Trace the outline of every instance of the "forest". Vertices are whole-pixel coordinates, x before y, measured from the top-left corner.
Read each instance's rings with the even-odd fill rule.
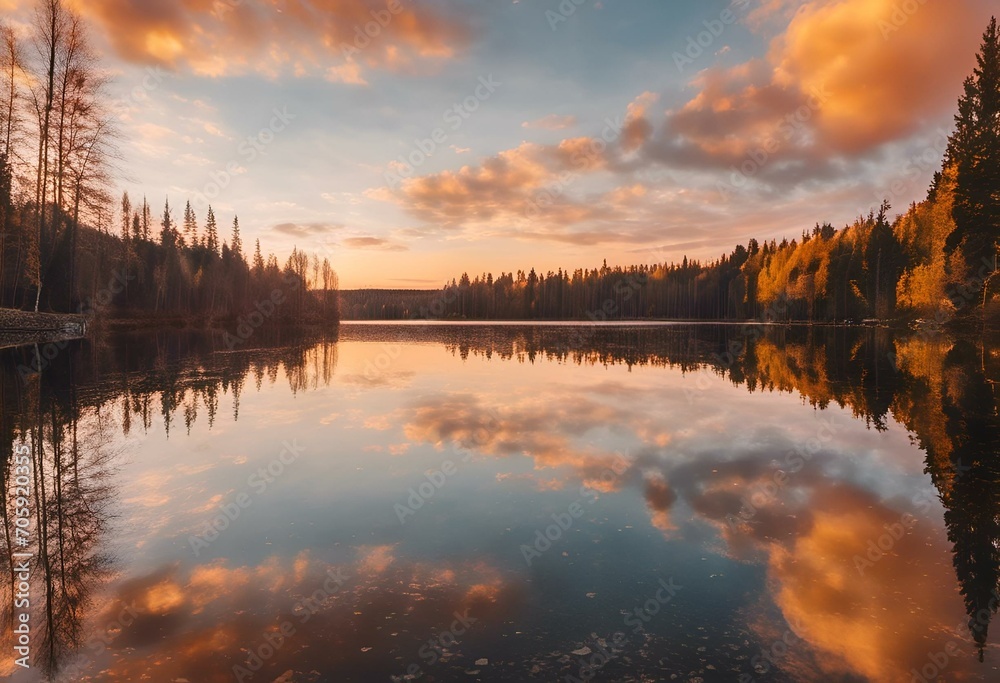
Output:
[[[892,218],[888,201],[838,230],[828,223],[818,223],[793,240],[752,240],[708,263],[684,257],[682,262],[610,267],[539,273],[532,269],[510,273],[463,274],[439,291],[420,293],[379,290],[342,292],[344,318],[363,319],[529,319],[623,320],[645,318],[836,322],[863,321],[951,323],[997,322],[995,277],[1000,229],[1000,48],[995,17],[985,32],[975,71],[965,82],[944,160],[924,199]]]
[[[506,273],[463,274],[439,290],[358,290],[341,292],[329,259],[295,249],[283,264],[272,253],[265,257],[258,240],[250,254],[244,245],[237,216],[221,227],[211,206],[201,221],[188,202],[180,212],[166,200],[162,209],[153,209],[145,197],[113,196],[119,170],[120,114],[110,102],[109,81],[92,48],[83,21],[60,0],[43,0],[38,6],[32,36],[25,37],[6,26],[0,32],[0,308],[84,313],[117,320],[200,322],[207,325],[259,311],[263,302],[281,300],[272,317],[287,322],[317,322],[350,319],[461,319],[588,320],[673,319],[865,322],[995,323],[998,317],[995,280],[1000,224],[1000,54],[995,18],[985,32],[973,74],[966,80],[940,172],[935,173],[925,198],[894,217],[888,201],[838,230],[825,221],[803,231],[796,239],[749,240],[711,262],[684,257],[680,262],[536,272],[534,268]]]
[[[178,320],[208,324],[235,319],[275,303],[271,318],[284,321],[317,322],[338,320],[337,276],[327,259],[295,249],[283,265],[273,254],[264,257],[258,240],[251,254],[245,250],[237,216],[221,227],[210,205],[202,224],[188,202],[179,216],[167,198],[162,209],[153,209],[145,198],[117,197],[113,188],[120,175],[121,112],[108,93],[109,80],[92,47],[83,20],[61,0],[42,0],[37,7],[31,36],[22,36],[10,26],[0,26],[0,307],[40,311],[73,312],[120,320]]]

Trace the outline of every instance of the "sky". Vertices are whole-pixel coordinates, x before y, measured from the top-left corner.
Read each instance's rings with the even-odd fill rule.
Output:
[[[793,238],[823,221],[841,227],[887,198],[898,212],[923,197],[943,154],[963,80],[971,73],[983,31],[996,7],[991,0],[705,0],[698,3],[660,0],[69,0],[91,26],[93,41],[115,78],[109,90],[123,129],[120,186],[134,197],[147,196],[156,213],[168,197],[178,219],[188,199],[203,223],[209,203],[223,225],[238,213],[244,242],[285,258],[295,246],[330,258],[344,287],[436,288],[463,273],[503,272],[653,263],[691,257],[710,260],[751,239]],[[0,0],[0,8],[15,25],[27,26],[32,1]]]

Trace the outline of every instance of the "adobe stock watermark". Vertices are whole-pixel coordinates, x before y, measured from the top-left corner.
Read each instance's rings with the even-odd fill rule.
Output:
[[[204,524],[204,528],[201,533],[189,536],[188,543],[196,558],[208,547],[253,504],[254,497],[262,495],[278,478],[282,476],[288,467],[295,463],[306,449],[293,439],[292,443],[284,442],[282,450],[279,455],[268,463],[266,467],[261,467],[247,477],[246,484],[253,494],[244,490],[238,493],[230,502],[219,507],[220,514]]]
[[[288,300],[284,290],[277,288],[271,291],[270,296],[257,302],[253,310],[237,319],[237,326],[234,335],[226,331],[223,336],[223,341],[228,350],[232,351],[249,340],[259,328],[278,314],[279,308]],[[296,275],[289,273],[284,276],[285,284],[293,291],[297,290],[301,284],[299,279]]]
[[[546,10],[545,17],[552,32],[556,32],[561,24],[566,22],[585,4],[589,1],[594,3],[594,0],[561,0],[555,10]]]
[[[233,665],[232,670],[237,683],[242,683],[250,679],[263,668],[264,664],[280,651],[298,631],[296,624],[289,620],[285,620],[274,629],[266,631],[255,645],[242,648],[248,655],[242,664]],[[348,579],[342,568],[327,570],[325,580],[321,587],[294,605],[292,611],[300,626],[306,624],[323,609],[323,604],[331,597],[339,592]]]
[[[804,130],[807,124],[831,97],[825,85],[811,89],[807,101],[793,111],[785,115],[778,124],[776,133],[770,136],[757,146],[746,153],[745,158],[738,166],[731,164],[728,182],[717,181],[717,188],[725,201],[730,200],[736,191],[746,187],[750,180],[755,176],[773,160],[776,154],[798,134]]]
[[[521,544],[519,549],[528,567],[561,540],[564,535],[573,528],[577,520],[583,517],[585,509],[581,503],[585,501],[591,505],[598,500],[598,492],[594,489],[584,485],[579,488],[579,497],[567,506],[566,510],[551,514],[552,524],[547,525],[544,529],[537,529],[531,544]],[[623,456],[619,456],[610,468],[601,473],[600,478],[603,484],[610,484],[616,482],[630,467],[629,462]]]
[[[853,560],[856,568],[860,576],[864,576],[865,570],[869,569],[886,557],[900,540],[914,528],[919,520],[914,514],[906,512],[898,520],[890,524],[882,525],[885,532],[876,539],[869,539],[864,556],[855,553]],[[935,499],[930,492],[925,491],[914,496],[911,502],[920,514],[928,514]]]
[[[217,0],[216,7],[220,15],[225,14],[226,12],[234,10],[239,7],[242,6],[245,0]]]
[[[872,196],[875,200],[875,204],[879,205],[886,200],[895,205],[904,193],[910,194],[920,182],[930,173],[940,167],[941,161],[945,154],[949,143],[949,134],[944,128],[937,128],[936,137],[920,152],[908,158],[903,165],[899,176],[888,185],[887,192],[876,189],[872,189]],[[866,213],[866,208],[860,208],[857,213],[862,216]]]
[[[120,271],[115,271],[106,286],[77,306],[77,314],[91,320],[98,316],[102,311],[111,305],[117,295],[125,291],[128,282],[134,280],[137,276]],[[16,369],[22,381],[26,383],[48,367],[70,343],[70,340],[60,340],[47,343],[39,348],[36,345],[36,354],[29,365],[19,364]]]
[[[459,637],[465,634],[471,626],[478,622],[477,618],[469,616],[469,608],[460,613],[456,611],[451,615],[455,618],[448,627],[439,631],[427,640],[418,650],[418,657],[426,662],[425,666],[434,666],[439,662],[447,649],[456,645],[460,642]],[[413,681],[424,675],[423,669],[419,663],[413,662],[406,667],[406,672],[403,677],[392,676],[393,680]]]
[[[252,163],[266,154],[267,149],[297,116],[288,112],[288,107],[272,108],[272,116],[266,125],[255,133],[248,136],[239,143],[236,151],[240,158],[247,163]],[[228,162],[224,167],[210,172],[208,181],[201,190],[194,195],[196,203],[205,207],[231,185],[235,177],[246,171],[237,159]]]
[[[640,634],[645,630],[645,625],[661,612],[664,607],[672,602],[676,595],[684,587],[674,583],[674,577],[665,580],[659,579],[657,592],[640,605],[634,608],[624,619],[624,624],[633,628],[633,633]]]
[[[813,415],[820,425],[814,437],[798,442],[785,454],[784,463],[787,469],[776,469],[768,481],[753,485],[740,500],[741,506],[738,516],[726,514],[726,523],[732,531],[740,531],[746,529],[750,522],[761,510],[778,500],[780,492],[788,486],[792,477],[802,471],[815,456],[820,453],[826,443],[832,441],[838,430],[832,413],[825,418],[818,412]]]
[[[918,523],[918,519],[910,513],[904,513],[899,520],[891,524],[882,525],[885,532],[876,539],[869,539],[865,558],[856,554],[853,559],[856,568],[860,576],[864,576],[864,572],[885,557],[904,536]]]
[[[574,326],[569,341],[569,346],[574,349],[583,347],[595,334],[600,323],[616,318],[621,311],[619,300],[624,304],[631,300],[648,282],[648,274],[644,273],[631,273],[625,278],[612,285],[615,296],[605,300],[599,309],[586,311],[586,316],[591,324],[584,327],[580,326]]]
[[[405,524],[408,517],[414,516],[428,502],[459,472],[458,464],[450,458],[444,460],[439,468],[427,471],[424,476],[426,480],[408,490],[409,495],[405,504],[397,503],[392,507],[401,525]],[[461,463],[469,462],[475,454],[475,449],[489,443],[500,427],[500,418],[494,409],[489,409],[486,422],[477,426],[473,431],[470,444],[452,441],[453,453]]]
[[[385,373],[389,370],[394,363],[402,354],[402,344],[394,344],[382,343],[380,345],[381,351],[372,359],[366,360],[363,376],[369,381],[373,382],[377,380]]]
[[[387,0],[385,9],[371,9],[369,13],[373,19],[363,24],[356,24],[353,28],[353,38],[351,43],[342,42],[340,46],[342,56],[349,62],[353,62],[355,57],[370,46],[374,41],[378,40],[383,33],[398,15],[402,13],[404,9],[400,0]]]
[[[940,651],[928,651],[924,662],[917,667],[912,668],[909,673],[910,677],[908,683],[936,683],[941,680],[941,675],[954,659],[962,655],[958,643],[950,639]],[[953,630],[960,633],[967,629],[973,633],[985,631],[989,626],[1000,604],[1000,594],[997,589],[993,589],[987,605],[978,610],[965,621],[957,623]]]
[[[679,73],[683,73],[685,68],[695,63],[725,32],[727,27],[737,22],[737,14],[731,8],[725,8],[716,19],[702,21],[705,30],[687,37],[685,49],[683,52],[675,51],[672,57]],[[751,0],[736,0],[732,5],[739,10],[745,9],[749,4]]]
[[[129,117],[132,107],[146,102],[149,98],[149,94],[159,88],[167,77],[168,72],[159,67],[147,67],[140,82],[128,91],[123,97],[113,100],[109,107],[111,112],[121,120],[125,120]]]
[[[416,138],[410,152],[401,155],[390,163],[390,167],[384,174],[385,184],[392,189],[396,189],[407,179],[413,178],[417,170],[438,150],[448,143],[450,135],[458,131],[484,103],[490,100],[503,83],[495,80],[492,73],[487,76],[480,76],[477,84],[470,95],[446,109],[442,116],[443,126],[435,127],[426,138]]]
[[[86,672],[88,662],[82,656],[83,652],[87,652],[92,657],[97,657],[115,641],[123,633],[125,629],[133,624],[139,615],[134,600],[123,607],[114,620],[100,631],[90,635],[80,649],[81,656],[77,657],[73,662],[60,671],[58,680],[73,681],[81,680]]]
[[[893,5],[892,11],[887,20],[884,18],[880,18],[877,23],[880,32],[884,40],[888,40],[892,34],[899,31],[922,6],[926,4],[928,0],[904,0]]]
[[[782,320],[788,312],[789,298],[786,292],[781,292],[764,310],[755,321],[740,326],[740,332],[741,340],[735,339],[729,342],[726,351],[721,354],[713,352],[710,357],[717,367],[724,371],[732,369],[743,354],[749,350],[751,343],[756,342],[765,335],[765,326]],[[693,405],[697,396],[712,386],[714,377],[707,364],[699,370],[695,388],[685,387],[683,391],[688,401],[689,405]]]
[[[934,335],[942,331],[947,323],[954,319],[958,311],[970,305],[978,305],[981,291],[985,296],[985,288],[989,282],[997,273],[993,262],[985,257],[981,260],[982,264],[977,272],[958,285],[950,285],[945,292],[946,301],[937,307],[931,320],[923,320],[922,325],[909,339],[916,339],[927,342],[933,339]],[[900,362],[896,352],[892,351],[888,355],[894,371],[900,371]]]
[[[609,146],[619,140],[626,122],[622,116],[612,118],[608,117],[604,121],[605,125],[599,137],[591,138],[587,146],[574,152],[570,159],[571,169],[564,170],[553,180],[534,193],[532,197],[525,202],[524,215],[530,219],[536,219],[548,208],[554,205],[556,199],[565,193],[567,189],[579,179],[583,171],[601,160]]]
[[[580,658],[576,675],[570,673],[563,676],[564,683],[582,683],[592,680],[598,672],[611,662],[621,657],[626,651],[629,641],[624,632],[615,632],[610,639],[610,647],[605,639],[598,638],[596,634],[592,634],[594,647],[584,646],[570,653]],[[683,586],[677,585],[672,577],[666,580],[660,579],[655,594],[627,614],[623,621],[626,627],[631,627],[634,634],[638,635],[643,633],[646,625],[662,612],[664,607],[671,603]]]
[[[605,641],[598,639],[594,648],[584,646],[570,653],[579,658],[577,675],[565,674],[562,679],[566,683],[585,683],[592,680],[600,670],[623,655],[628,644],[627,636],[621,632],[616,632],[611,636],[610,649]]]
[[[14,534],[9,543],[11,605],[10,620],[12,631],[14,662],[19,668],[30,669],[32,636],[33,630],[31,623],[32,578],[34,551],[28,552],[33,545],[33,529],[31,523],[32,501],[33,461],[31,457],[31,448],[26,444],[19,444],[13,448],[13,467],[11,481],[14,485],[14,513],[12,523]],[[6,505],[8,491],[4,491],[4,505]],[[20,551],[15,553],[15,545]]]
[[[950,640],[940,652],[928,652],[927,663],[923,664],[919,671],[915,668],[911,670],[912,677],[910,683],[935,683],[940,680],[939,676],[952,660],[960,654],[957,643]],[[1000,604],[1000,593],[994,588],[987,604],[970,616],[967,622],[961,622],[955,626],[954,631],[961,632],[966,629],[973,633],[983,632],[984,636]]]
[[[403,346],[397,343],[391,344],[384,343],[380,345],[381,350],[374,358],[366,361],[363,375],[365,379],[372,382],[376,381],[391,368],[394,363],[402,354]],[[449,305],[455,302],[459,296],[460,288],[448,286],[426,306],[421,306],[420,310],[411,314],[408,319],[412,321],[421,320],[435,320],[442,319]]]
[[[773,642],[750,659],[750,665],[759,676],[769,673],[772,669],[777,669],[781,660],[788,656],[790,649],[801,643],[802,639],[790,628],[785,630],[782,636]],[[756,679],[748,673],[742,673],[738,679],[738,683],[754,683]]]

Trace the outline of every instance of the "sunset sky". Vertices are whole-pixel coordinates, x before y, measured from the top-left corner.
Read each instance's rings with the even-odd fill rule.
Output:
[[[624,0],[499,0],[473,2],[392,0],[77,0],[73,3],[91,24],[94,43],[117,78],[111,89],[123,115],[122,188],[148,199],[158,213],[167,195],[178,219],[188,198],[203,223],[209,201],[226,230],[237,212],[249,250],[255,238],[284,259],[294,246],[329,253],[344,287],[436,287],[462,273],[599,266],[716,256],[751,238],[793,237],[825,220],[839,227],[887,196],[898,211],[923,195],[940,161],[962,83],[970,72],[995,0],[814,0],[707,0],[695,3]],[[32,1],[0,0],[5,15],[26,30]]]

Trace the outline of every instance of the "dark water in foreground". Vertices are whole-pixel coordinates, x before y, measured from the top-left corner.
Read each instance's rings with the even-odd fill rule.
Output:
[[[69,345],[47,362],[40,376],[17,370],[32,360],[32,348],[0,351],[0,438],[6,499],[4,548],[30,553],[30,609],[19,607],[18,557],[2,555],[0,673],[16,681],[453,681],[990,681],[1000,679],[998,635],[990,631],[1000,571],[999,347],[926,335],[901,339],[884,330],[719,326],[343,326],[334,339],[251,339],[258,349],[228,351],[219,339],[168,334]],[[17,667],[11,626],[28,613],[31,670]],[[17,501],[18,476],[30,478],[30,501]],[[25,546],[19,546],[18,517],[27,519]]]

